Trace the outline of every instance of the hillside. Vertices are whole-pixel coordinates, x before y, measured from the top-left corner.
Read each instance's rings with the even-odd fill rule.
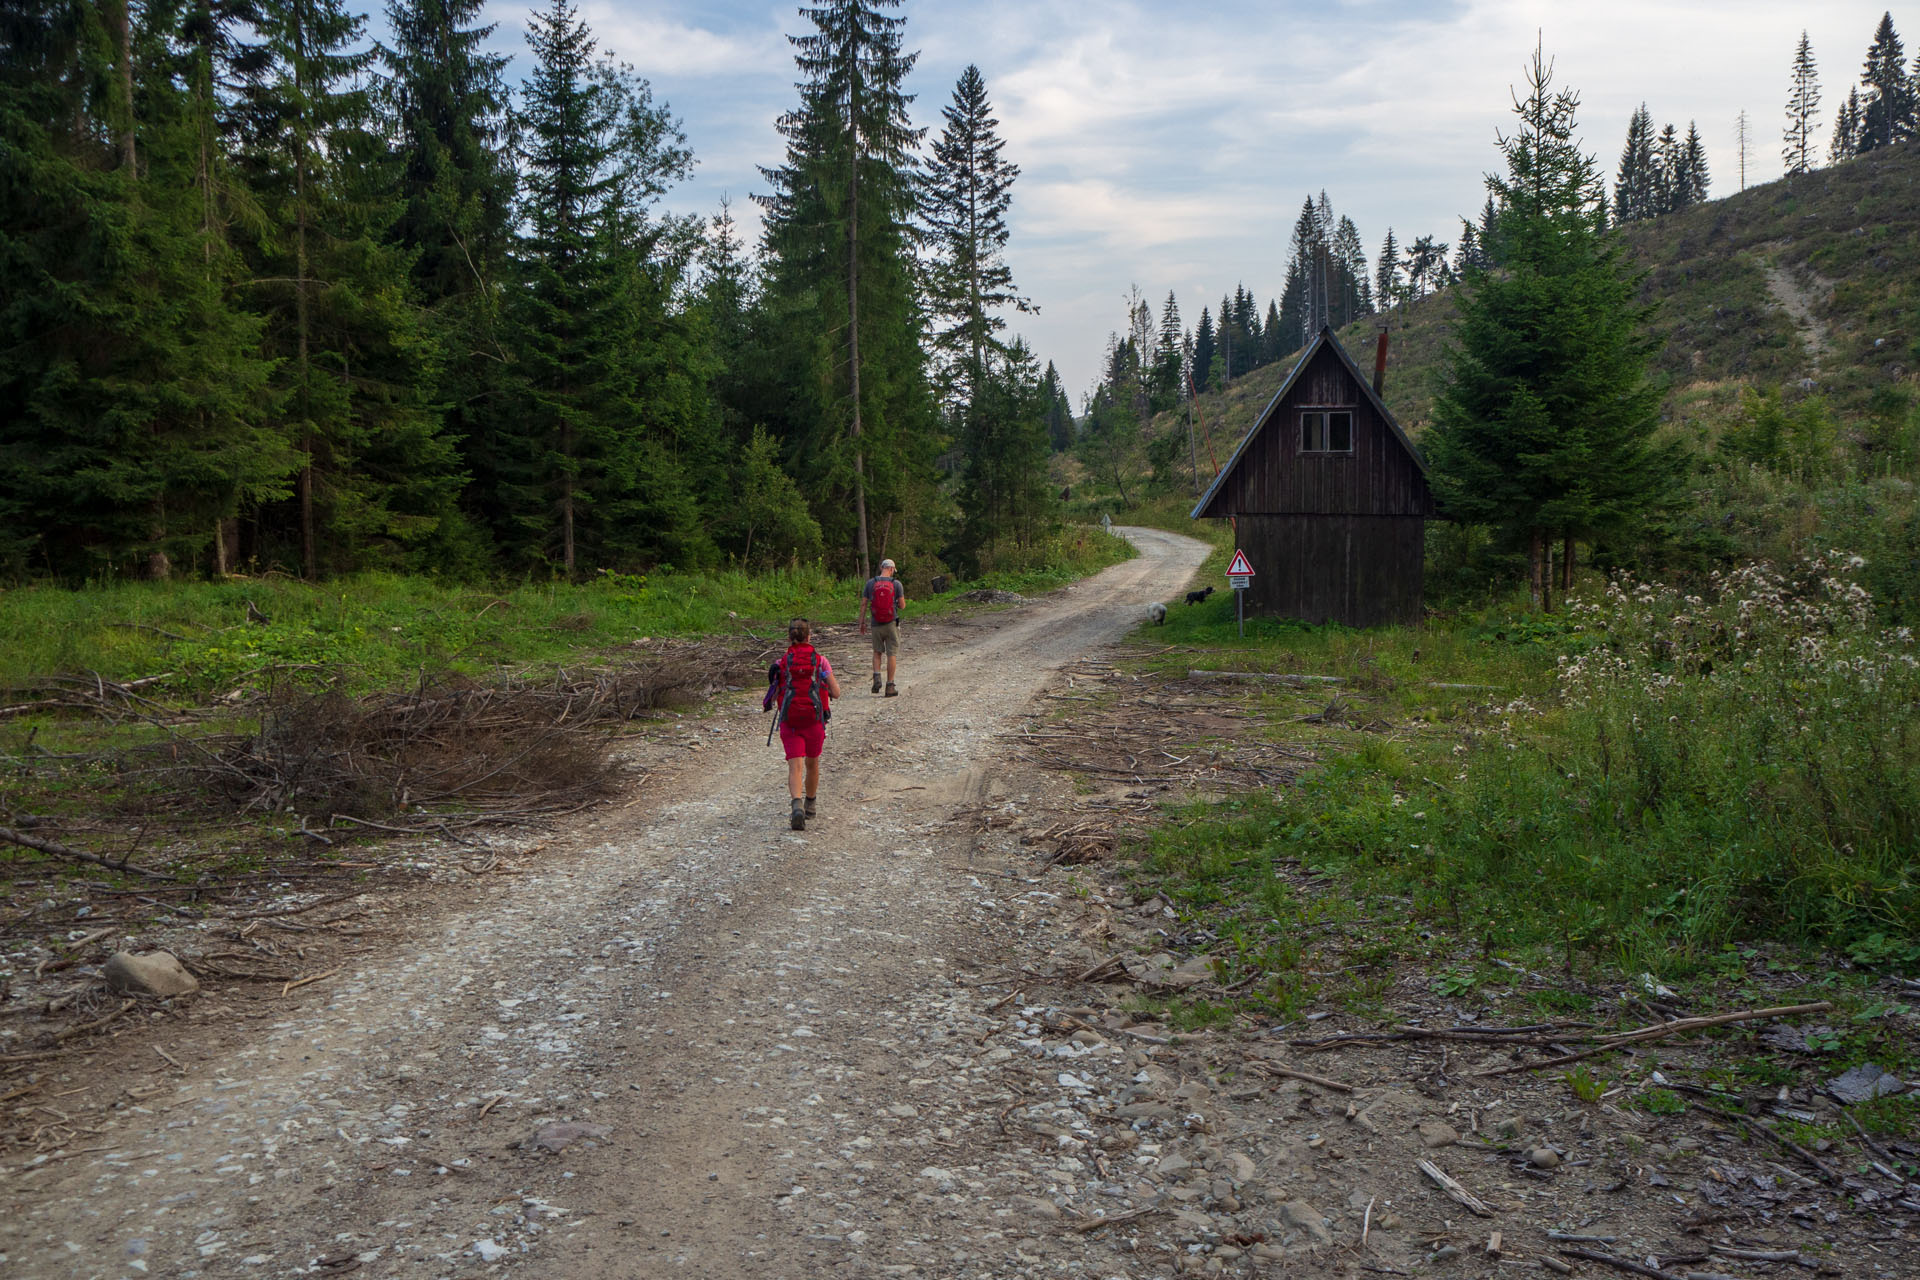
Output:
[[[1912,388],[1920,361],[1920,143],[1909,143],[1791,180],[1782,179],[1668,217],[1628,225],[1625,237],[1634,262],[1647,273],[1641,296],[1658,307],[1650,324],[1657,340],[1656,371],[1670,381],[1669,416],[1676,426],[1707,417],[1736,400],[1741,386],[1776,387],[1809,379],[1843,418],[1858,417],[1884,403],[1885,392]],[[1387,314],[1392,333],[1385,398],[1416,440],[1429,419],[1455,308],[1451,292],[1442,292]],[[1245,376],[1221,393],[1203,396],[1198,407],[1222,463],[1294,364],[1290,356]],[[1378,315],[1350,326],[1339,335],[1359,363],[1370,370]],[[1183,412],[1156,418],[1156,432],[1185,426]]]

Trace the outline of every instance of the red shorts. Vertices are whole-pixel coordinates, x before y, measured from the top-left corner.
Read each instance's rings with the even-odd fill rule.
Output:
[[[805,725],[797,726],[784,722],[780,725],[779,734],[787,759],[806,758],[818,758],[822,753],[826,728],[824,723],[817,720]]]

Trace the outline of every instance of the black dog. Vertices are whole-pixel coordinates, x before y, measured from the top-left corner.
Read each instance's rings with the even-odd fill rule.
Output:
[[[1192,605],[1204,602],[1217,588],[1210,586],[1205,589],[1187,592],[1185,596],[1185,604]]]

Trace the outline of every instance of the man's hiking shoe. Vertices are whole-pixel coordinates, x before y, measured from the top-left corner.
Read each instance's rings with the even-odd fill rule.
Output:
[[[873,675],[871,692],[875,694],[881,693],[882,689],[882,676],[877,672]]]
[[[885,697],[891,697],[898,696],[898,691],[894,683],[888,682],[885,686]]]
[[[795,831],[805,831],[806,812],[800,799],[793,799],[790,818],[790,828]]]
[[[809,796],[804,800],[804,816],[810,819],[816,816],[816,798]]]

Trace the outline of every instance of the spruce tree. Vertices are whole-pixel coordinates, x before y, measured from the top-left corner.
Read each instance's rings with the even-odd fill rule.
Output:
[[[1317,293],[1316,273],[1322,245],[1319,220],[1310,196],[1303,203],[1292,230],[1285,280],[1280,302],[1280,318],[1289,351],[1304,346],[1312,335]]]
[[[1291,349],[1287,341],[1288,333],[1281,321],[1277,302],[1270,300],[1262,330],[1262,351],[1261,364],[1271,364],[1289,354]]]
[[[400,565],[424,559],[453,516],[459,466],[430,408],[438,348],[407,292],[406,251],[391,245],[390,229],[399,212],[393,140],[379,131],[385,119],[371,99],[366,77],[375,52],[361,43],[364,21],[335,0],[262,0],[260,30],[269,66],[244,92],[244,136],[238,161],[259,199],[267,220],[246,246],[256,283],[251,303],[266,319],[268,348],[277,358],[278,409],[302,458],[294,502],[260,512],[258,555],[288,554],[308,578],[376,562]]]
[[[1815,167],[1815,119],[1820,99],[1816,65],[1807,33],[1804,29],[1794,57],[1787,103],[1782,158],[1789,176],[1807,173]]]
[[[1472,221],[1461,219],[1461,233],[1455,248],[1453,268],[1456,277],[1464,275],[1469,269],[1482,265],[1477,230]]]
[[[1710,176],[1704,143],[1699,134],[1695,123],[1690,121],[1688,133],[1680,151],[1679,182],[1684,207],[1703,203],[1709,198]]]
[[[503,78],[506,56],[486,50],[496,25],[478,23],[484,0],[388,0],[386,12],[392,43],[380,51],[387,73],[386,97],[395,119],[402,153],[398,193],[403,205],[392,229],[393,240],[412,251],[411,273],[422,301],[431,308],[451,299],[485,298],[498,288],[501,265],[510,245],[515,179],[505,136],[508,97]]]
[[[205,235],[197,169],[197,118],[166,7],[143,10],[140,28],[120,24],[126,12],[76,5],[17,4],[0,13],[0,396],[0,566],[17,575],[32,570],[76,578],[132,571],[160,577],[214,545],[222,521],[242,503],[279,493],[294,459],[265,419],[267,366],[258,354],[259,328],[232,301],[233,262],[217,235]]]
[[[1046,405],[1046,426],[1050,446],[1055,453],[1064,452],[1073,447],[1075,426],[1071,404],[1054,364],[1050,360],[1042,378],[1042,392]]]
[[[1401,292],[1399,264],[1399,249],[1393,230],[1388,228],[1377,260],[1374,293],[1377,306],[1382,310],[1390,310],[1400,299]]]
[[[1835,126],[1829,149],[1829,163],[1837,164],[1858,154],[1862,148],[1860,139],[1862,110],[1858,87],[1850,88],[1848,98],[1836,115]]]
[[[1182,383],[1184,375],[1184,330],[1174,292],[1170,290],[1162,309],[1155,345],[1150,382],[1150,398],[1155,412],[1170,408],[1185,397],[1185,389]]]
[[[1216,353],[1215,368],[1221,387],[1233,381],[1239,370],[1238,355],[1240,336],[1234,321],[1234,309],[1230,296],[1223,294],[1218,305],[1216,325]]]
[[[1657,169],[1654,151],[1654,135],[1651,115],[1644,102],[1631,116],[1614,183],[1613,219],[1617,224],[1653,217],[1657,211]]]
[[[1528,71],[1528,95],[1516,105],[1518,129],[1500,139],[1507,172],[1487,179],[1500,209],[1489,254],[1496,267],[1470,270],[1459,300],[1460,318],[1427,445],[1438,498],[1460,519],[1500,527],[1526,541],[1535,606],[1551,607],[1548,540],[1557,535],[1566,542],[1624,528],[1665,495],[1671,460],[1653,442],[1660,396],[1645,374],[1650,351],[1635,277],[1626,269],[1617,233],[1606,231],[1604,183],[1574,139],[1577,94],[1552,88],[1552,70],[1537,50]]]
[[[485,48],[496,27],[479,21],[482,0],[388,0],[386,11],[391,43],[380,50],[386,73],[381,103],[392,118],[400,160],[396,177],[399,208],[388,237],[409,256],[413,298],[422,307],[443,357],[433,394],[450,440],[457,443],[470,478],[470,503],[485,524],[499,529],[508,516],[501,503],[501,432],[512,430],[504,415],[511,401],[505,303],[511,289],[510,258],[516,179],[507,135],[509,102],[503,76],[506,58]]]
[[[900,0],[834,0],[800,11],[815,30],[791,39],[802,76],[800,106],[779,121],[788,146],[784,165],[763,172],[773,190],[763,197],[770,306],[785,321],[789,347],[804,352],[812,366],[803,384],[814,398],[796,407],[791,431],[813,470],[812,495],[831,547],[851,534],[854,566],[863,576],[871,570],[871,517],[920,523],[932,507],[930,465],[936,449],[920,336],[922,325],[916,286],[914,150],[923,132],[910,126],[905,81],[918,55],[903,52],[904,19],[890,14]]]
[[[1338,220],[1330,246],[1330,252],[1338,286],[1334,298],[1334,326],[1340,328],[1373,311],[1372,292],[1365,252],[1357,228],[1350,218],[1343,215]]]
[[[1862,80],[1868,91],[1862,105],[1857,146],[1862,153],[1904,141],[1916,135],[1916,87],[1906,68],[1903,45],[1888,13],[1884,13],[1877,27],[1864,64]]]
[[[1195,391],[1202,391],[1210,389],[1217,349],[1217,337],[1210,311],[1204,307],[1196,329],[1190,375]]]
[[[964,412],[962,443],[966,463],[957,497],[963,520],[961,545],[966,569],[973,572],[994,567],[1004,546],[1026,551],[1053,529],[1057,507],[1047,472],[1049,391],[1029,348],[1019,339],[997,351]]]
[[[1652,190],[1649,216],[1662,216],[1682,207],[1684,176],[1682,169],[1682,145],[1675,127],[1667,123],[1654,141],[1652,153]]]
[[[1232,326],[1234,337],[1233,376],[1239,376],[1251,371],[1257,365],[1262,347],[1259,313],[1252,294],[1242,285],[1237,285],[1233,301]]]
[[[654,258],[663,239],[691,240],[690,228],[653,222],[647,210],[692,164],[676,122],[624,68],[597,57],[593,35],[568,0],[554,0],[529,23],[534,72],[524,94],[524,239],[516,252],[522,277],[511,315],[520,391],[514,406],[515,433],[503,446],[508,547],[522,563],[548,561],[570,576],[597,562],[698,564],[707,553],[682,449],[702,425],[687,367],[694,355],[667,303],[683,283],[684,261]]]
[[[1019,168],[1001,156],[1003,145],[981,72],[970,64],[957,81],[951,103],[942,111],[945,124],[926,169],[924,210],[933,253],[928,276],[932,344],[943,365],[950,403],[964,407],[985,375],[989,358],[998,348],[997,334],[1006,327],[1001,309],[1033,310],[1030,301],[1017,293],[1004,255],[1009,236],[1007,216]]]

